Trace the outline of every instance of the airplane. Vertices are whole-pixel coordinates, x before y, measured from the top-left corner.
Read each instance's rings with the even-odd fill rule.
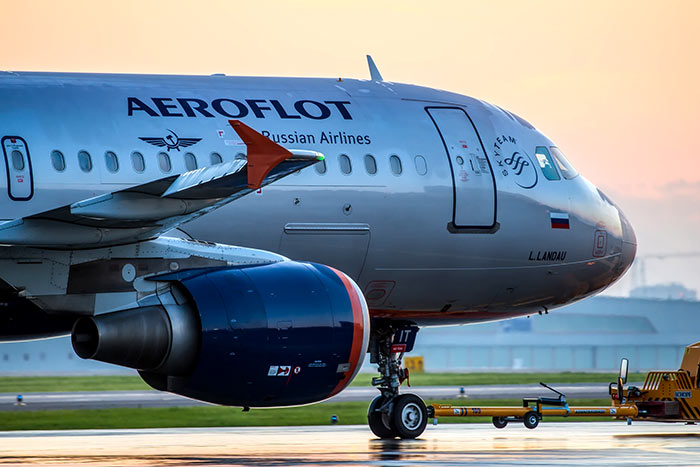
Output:
[[[380,374],[371,381],[381,392],[370,404],[367,423],[379,438],[416,438],[427,424],[426,404],[416,395],[398,391],[408,374],[402,366],[403,355],[412,350],[419,327],[486,322],[545,313],[601,292],[624,274],[635,257],[637,241],[632,226],[614,202],[576,170],[555,143],[519,115],[481,100],[441,90],[385,81],[369,55],[370,79],[346,79],[0,72],[0,135],[6,175],[0,178],[0,340],[36,339],[70,334],[76,355],[135,369],[151,387],[216,404],[244,407],[278,407],[313,403],[332,397],[350,384],[368,355]]]

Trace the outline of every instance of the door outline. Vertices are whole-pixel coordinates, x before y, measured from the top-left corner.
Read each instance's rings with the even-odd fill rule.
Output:
[[[29,201],[33,196],[34,191],[33,180],[33,170],[28,145],[22,137],[16,136],[5,136],[0,141],[0,145],[2,145],[4,157],[6,164],[7,188],[9,198],[14,201]],[[13,139],[21,141],[24,146],[29,172],[30,194],[26,197],[16,197],[12,195],[11,173],[10,165],[11,163],[8,157],[7,150],[5,146],[5,141],[9,139]]]
[[[451,171],[453,202],[452,219],[447,225],[447,230],[451,233],[494,233],[499,230],[500,225],[497,221],[498,206],[497,201],[497,188],[494,171],[479,132],[469,114],[463,107],[455,106],[426,106],[424,108],[437,131],[442,142]],[[430,112],[431,109],[442,110],[459,110],[467,117],[476,135],[490,169],[493,186],[494,209],[493,212],[493,224],[486,226],[457,226],[455,223],[457,204],[457,193],[455,176],[455,172],[447,144],[440,128]]]

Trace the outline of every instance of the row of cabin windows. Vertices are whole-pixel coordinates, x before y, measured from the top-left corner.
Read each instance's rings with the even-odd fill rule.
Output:
[[[401,158],[396,155],[389,156],[389,164],[391,172],[397,176],[403,174],[403,164]],[[352,162],[349,156],[342,154],[338,158],[339,167],[342,174],[348,175],[352,173]],[[370,154],[364,155],[364,164],[366,172],[371,175],[375,175],[378,171],[376,158]],[[414,160],[416,171],[419,175],[427,175],[427,162],[423,156],[417,155]],[[316,171],[320,174],[325,174],[327,170],[326,159],[315,165]]]
[[[92,157],[88,152],[83,150],[78,152],[78,165],[83,172],[88,173],[92,171],[93,166]],[[104,156],[106,169],[112,173],[118,172],[120,167],[119,160],[116,154],[112,151],[107,151]],[[64,155],[58,149],[51,152],[52,165],[57,172],[65,171],[66,163]],[[140,152],[136,151],[131,153],[131,161],[133,169],[139,173],[144,172],[146,167],[144,156]],[[169,173],[173,169],[170,155],[164,152],[160,152],[157,157],[160,170],[165,173]],[[403,162],[397,155],[390,155],[389,160],[390,171],[397,176],[403,174]],[[348,175],[352,173],[352,163],[350,157],[342,153],[338,159],[341,173]],[[368,153],[364,158],[364,164],[367,174],[374,175],[378,172],[376,158]],[[183,157],[187,171],[195,170],[199,167],[196,156],[190,152],[186,152]],[[423,156],[417,155],[414,160],[416,170],[419,175],[427,175],[427,162]],[[210,161],[212,165],[224,162],[220,154],[213,152],[210,156]],[[324,160],[316,164],[316,171],[320,174],[325,174],[327,170],[326,161]],[[18,168],[13,156],[13,164],[17,170],[22,170],[24,162],[20,156],[22,168]],[[244,154],[237,154],[236,159],[246,158]]]
[[[560,180],[560,175],[567,180],[574,178],[579,174],[557,147],[551,147],[537,146],[535,153],[539,166],[547,180]],[[92,156],[86,151],[79,151],[78,156],[78,163],[81,170],[86,173],[91,172],[93,167]],[[117,155],[112,151],[107,151],[104,156],[106,169],[112,173],[118,172],[120,167]],[[131,154],[132,167],[136,172],[141,173],[145,171],[146,165],[143,155],[136,151]],[[55,149],[51,154],[53,168],[61,173],[66,167],[66,162],[62,153]],[[164,152],[160,152],[157,157],[160,170],[165,173],[170,173],[172,169],[170,155]],[[403,174],[403,162],[397,155],[390,155],[389,160],[390,171],[397,176]],[[376,158],[369,153],[363,157],[366,172],[370,175],[375,175],[378,171]],[[338,158],[339,166],[341,173],[348,175],[352,173],[352,160],[345,154],[341,154]],[[198,166],[197,157],[192,153],[187,151],[184,155],[184,160],[187,171],[197,170]],[[423,156],[417,155],[414,159],[416,172],[420,175],[427,175],[427,162]],[[15,170],[23,170],[25,165],[23,155],[18,151],[13,151],[11,155],[12,164]],[[214,152],[210,154],[210,163],[214,165],[224,162],[220,154]],[[320,174],[325,174],[327,170],[326,159],[315,165],[316,171]],[[246,155],[238,154],[235,159],[244,159]]]
[[[92,171],[93,167],[92,156],[86,151],[79,151],[78,156],[78,166],[83,172],[88,173]],[[118,172],[120,167],[119,160],[115,152],[110,151],[106,151],[104,156],[106,169],[112,173]],[[136,151],[131,153],[131,161],[133,169],[137,172],[141,173],[145,171],[146,167],[144,156],[140,152]],[[56,171],[61,172],[66,169],[66,161],[64,156],[59,150],[54,150],[51,154],[52,165]],[[160,152],[157,157],[160,170],[165,173],[169,173],[172,169],[172,164],[170,155],[164,152]],[[198,162],[196,156],[189,152],[184,154],[184,160],[187,171],[196,170],[198,167]],[[210,161],[212,165],[218,164],[223,162],[221,155],[215,152],[210,154]],[[13,165],[17,166],[13,156]],[[22,158],[21,162],[22,168],[24,163]]]

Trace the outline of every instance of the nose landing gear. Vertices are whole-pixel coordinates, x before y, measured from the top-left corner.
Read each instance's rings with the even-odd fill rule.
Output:
[[[398,437],[404,439],[412,439],[421,435],[426,428],[428,417],[426,405],[420,397],[414,394],[399,394],[399,387],[404,380],[408,380],[408,370],[401,368],[402,359],[405,352],[412,350],[418,328],[409,326],[397,329],[391,326],[385,326],[376,330],[370,342],[371,362],[378,364],[378,369],[381,376],[372,379],[372,384],[380,389],[381,395],[376,397],[369,406],[368,415],[368,422],[371,430],[378,438],[389,439]]]

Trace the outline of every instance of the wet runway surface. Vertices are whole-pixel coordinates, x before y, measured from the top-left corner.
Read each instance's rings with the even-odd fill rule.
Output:
[[[265,466],[375,466],[558,465],[681,466],[700,465],[700,426],[641,423],[585,423],[544,423],[534,430],[512,425],[500,431],[486,424],[450,425],[429,426],[421,439],[406,441],[382,441],[374,439],[365,426],[286,427],[274,428],[226,428],[5,432],[0,432],[0,466],[27,464],[62,465],[213,466],[222,465]]]
[[[0,394],[0,410],[42,410],[120,408],[137,407],[166,407],[208,405],[203,403],[174,394],[164,392],[147,390],[145,391],[117,391],[29,393],[23,395],[25,405],[16,405],[16,394]],[[500,399],[545,396],[551,396],[550,392],[538,385],[518,385],[464,386],[464,395],[469,399]],[[568,398],[608,398],[608,383],[583,383],[577,384],[554,385],[557,389],[566,394]],[[411,392],[419,395],[425,399],[454,399],[460,396],[460,386],[420,386],[411,388]],[[333,402],[356,401],[370,401],[379,393],[375,387],[350,387],[328,401]]]

